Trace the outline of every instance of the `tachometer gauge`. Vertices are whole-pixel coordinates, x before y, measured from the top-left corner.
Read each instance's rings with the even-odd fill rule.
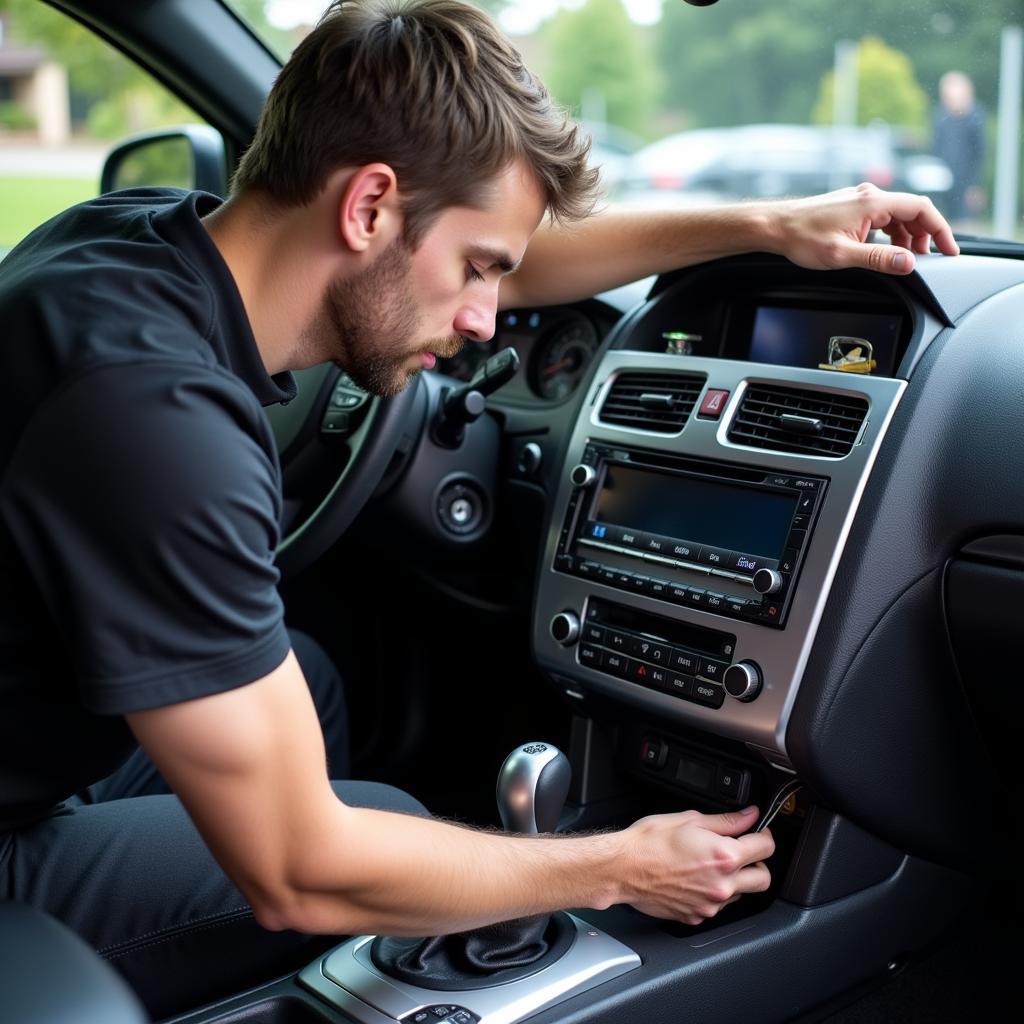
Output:
[[[588,319],[581,315],[558,321],[538,339],[531,364],[530,381],[535,392],[541,397],[555,401],[563,399],[574,391],[583,378],[600,342],[596,326]]]

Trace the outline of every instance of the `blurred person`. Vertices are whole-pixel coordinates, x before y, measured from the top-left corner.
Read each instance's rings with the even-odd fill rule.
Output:
[[[979,215],[985,205],[985,193],[980,183],[985,154],[985,117],[982,108],[976,103],[974,85],[969,76],[959,71],[948,71],[939,81],[940,105],[935,115],[933,152],[948,164],[953,174],[953,185],[947,197],[945,213],[951,220],[962,221]]]

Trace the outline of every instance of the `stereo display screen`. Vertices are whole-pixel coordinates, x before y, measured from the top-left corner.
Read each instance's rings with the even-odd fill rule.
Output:
[[[798,499],[797,495],[780,493],[723,481],[664,474],[649,470],[612,464],[607,467],[603,485],[593,517],[603,522],[679,540],[718,547],[777,560],[783,553]]]

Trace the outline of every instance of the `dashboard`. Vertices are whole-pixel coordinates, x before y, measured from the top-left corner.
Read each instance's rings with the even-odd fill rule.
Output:
[[[968,778],[979,786],[992,755],[992,735],[973,731],[982,684],[964,686],[965,669],[936,638],[958,627],[947,618],[947,574],[973,537],[1024,532],[1024,496],[1014,487],[991,505],[974,500],[1006,467],[976,448],[977,436],[992,430],[978,386],[982,378],[998,393],[993,367],[1021,361],[1002,338],[973,327],[982,310],[1024,285],[1023,265],[978,257],[922,258],[918,274],[901,280],[854,271],[814,274],[768,257],[728,260],[667,276],[602,339],[575,394],[549,496],[549,514],[534,597],[532,650],[557,692],[586,713],[605,706],[635,724],[630,759],[653,779],[690,790],[690,795],[741,806],[748,790],[723,791],[713,758],[695,775],[680,736],[718,741],[811,784],[820,798],[931,856],[951,858],[959,842],[939,825],[944,799],[971,817]],[[1017,411],[1010,435],[1024,439]],[[946,756],[952,743],[967,761]]]

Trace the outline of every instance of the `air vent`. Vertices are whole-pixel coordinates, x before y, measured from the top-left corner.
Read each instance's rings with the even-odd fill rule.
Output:
[[[851,451],[868,411],[868,401],[857,397],[759,384],[752,384],[745,391],[740,408],[729,428],[728,440],[736,444],[781,452],[813,455],[821,457],[841,458]]]
[[[703,388],[705,379],[704,375],[648,372],[624,372],[617,376],[601,408],[599,418],[604,423],[669,434],[679,433],[686,422]]]

